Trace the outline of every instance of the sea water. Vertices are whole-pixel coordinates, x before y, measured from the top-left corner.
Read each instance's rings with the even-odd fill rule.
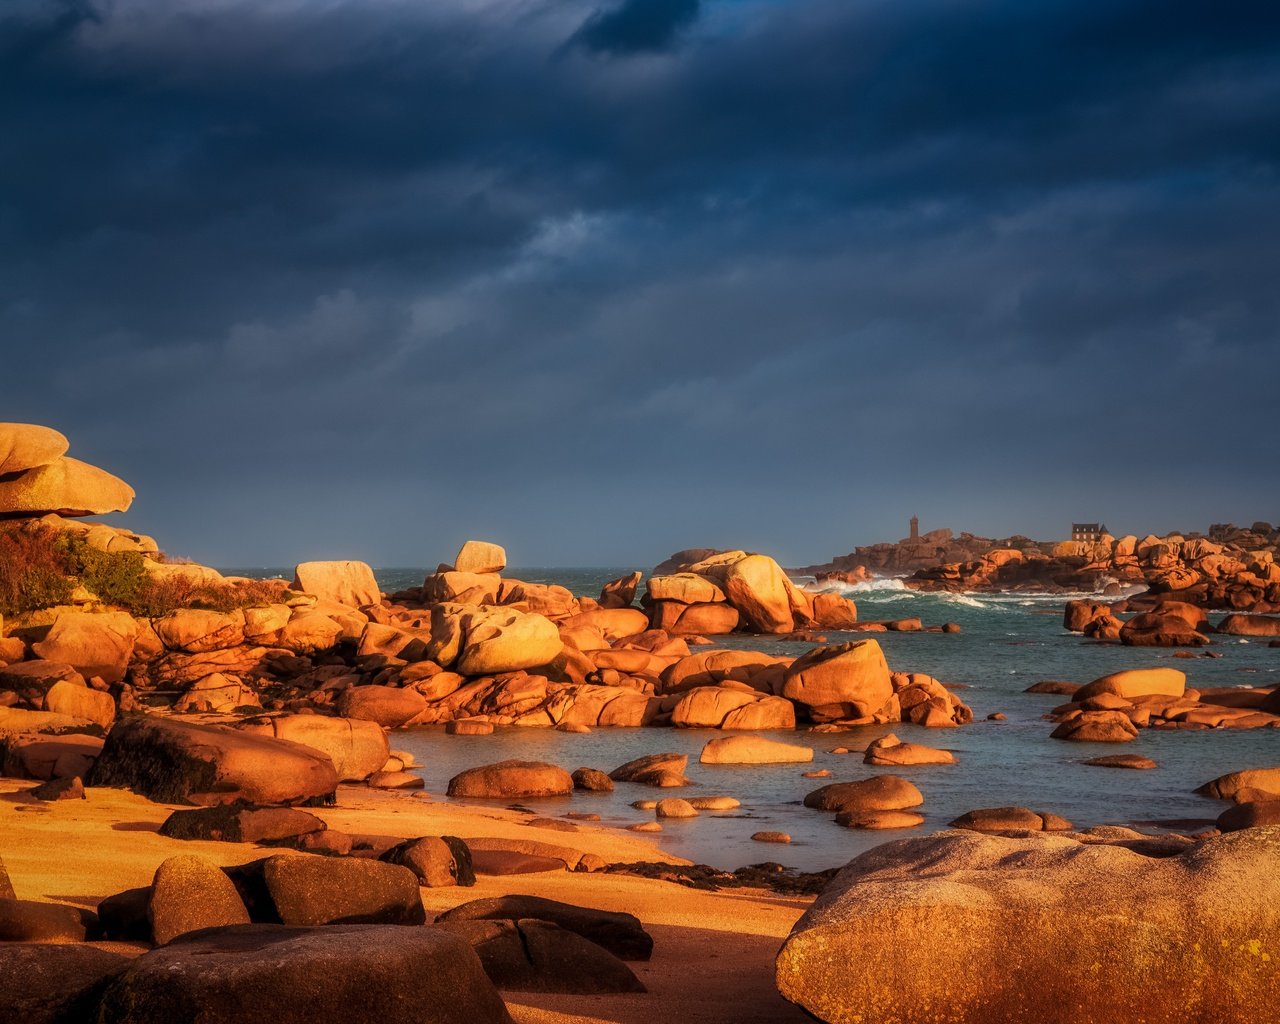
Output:
[[[927,729],[907,724],[860,728],[841,733],[767,732],[760,735],[813,748],[812,765],[704,766],[697,759],[704,744],[722,732],[668,728],[598,729],[587,735],[528,728],[501,728],[489,737],[448,736],[438,727],[398,731],[392,745],[415,753],[429,793],[442,794],[451,776],[467,768],[508,758],[549,761],[571,771],[582,765],[608,771],[641,754],[671,751],[689,754],[690,789],[662,790],[622,782],[611,794],[584,793],[526,802],[547,817],[573,812],[599,813],[602,825],[620,827],[652,818],[653,812],[632,809],[631,801],[669,796],[732,795],[743,803],[738,810],[663,821],[663,832],[649,837],[675,855],[727,869],[771,859],[804,871],[835,867],[876,844],[939,829],[966,810],[1017,805],[1066,817],[1079,827],[1215,817],[1227,805],[1195,795],[1196,786],[1228,771],[1280,763],[1280,730],[1142,731],[1135,741],[1122,744],[1080,743],[1048,739],[1054,725],[1042,716],[1067,698],[1026,694],[1024,688],[1041,679],[1082,683],[1120,669],[1164,665],[1182,670],[1196,687],[1271,686],[1280,683],[1280,652],[1265,641],[1215,636],[1211,650],[1221,658],[1174,659],[1175,649],[1141,649],[1093,643],[1061,628],[1065,596],[922,593],[905,588],[900,580],[879,580],[839,588],[857,602],[862,621],[918,617],[927,625],[956,622],[961,633],[874,633],[894,671],[919,671],[964,688],[956,692],[974,710],[975,722],[956,729]],[[909,778],[924,795],[924,826],[904,831],[859,832],[835,825],[831,814],[802,807],[803,796],[821,785],[890,773]],[[857,752],[872,739],[891,731],[904,740],[951,749],[958,764],[879,768],[863,765],[861,753],[833,754],[841,745]],[[510,569],[508,577],[564,585],[576,594],[597,596],[603,583],[631,571],[624,567],[592,569]],[[754,636],[713,637],[717,646],[791,656],[803,654],[810,646]],[[1085,759],[1122,752],[1149,756],[1160,768],[1148,771],[1086,767]],[[425,569],[378,569],[379,584],[388,592],[421,584]],[[757,831],[785,831],[794,839],[790,845],[760,844],[749,839]],[[868,634],[823,631],[830,644],[865,638]],[[430,834],[430,803],[421,807],[423,834]],[[803,778],[803,771],[830,769],[830,778]],[[568,834],[548,830],[547,842],[568,842]],[[1003,712],[1007,721],[986,721],[992,712]],[[505,807],[511,801],[466,801]]]

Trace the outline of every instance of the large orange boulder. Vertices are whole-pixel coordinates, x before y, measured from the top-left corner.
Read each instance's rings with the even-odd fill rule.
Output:
[[[921,805],[924,799],[919,789],[906,779],[890,775],[881,775],[853,782],[829,784],[807,794],[804,799],[804,806],[821,810],[841,812],[845,811],[902,810]]]
[[[459,798],[530,798],[570,795],[575,786],[570,774],[557,766],[549,763],[508,760],[466,770],[450,779],[447,789],[447,796]]]
[[[714,603],[726,601],[726,594],[718,585],[709,578],[692,573],[680,573],[667,576],[651,576],[645,585],[651,601],[675,601],[683,604]]]
[[[699,635],[706,636],[727,634],[736,630],[742,618],[736,608],[726,602],[687,604],[675,601],[664,600],[655,602],[651,607],[651,624],[656,629],[662,629],[674,635],[691,636]]]
[[[1064,613],[1063,628],[1072,632],[1083,632],[1087,626],[1099,617],[1110,613],[1110,605],[1086,600],[1073,600],[1067,602]]]
[[[845,717],[854,718],[869,716],[882,709],[894,693],[888,666],[879,644],[873,640],[862,640],[833,646],[819,647],[798,659],[785,672],[781,696],[811,707],[843,706]]]
[[[482,541],[468,540],[462,546],[454,561],[454,570],[458,572],[481,574],[499,574],[507,565],[507,557],[504,548],[499,545]]]
[[[1278,969],[1273,950],[1280,947],[1280,829],[1256,828],[1205,840],[1177,856],[1149,858],[1122,847],[1041,832],[1002,837],[963,830],[882,845],[854,859],[828,886],[792,930],[776,960],[776,981],[782,995],[828,1024],[876,1021],[999,1021],[1003,1024],[1188,1024],[1249,1024],[1274,1019]]]
[[[856,604],[851,600],[841,595],[833,593],[820,593],[812,596],[812,621],[819,629],[848,630],[857,628],[858,620]]]
[[[701,763],[722,765],[751,764],[805,763],[813,760],[814,752],[812,748],[754,736],[739,735],[709,740],[700,754]]]
[[[722,682],[729,681],[749,683],[750,679],[768,667],[779,663],[779,659],[759,652],[722,650],[709,650],[684,657],[664,670],[661,675],[662,693],[680,693],[697,686],[715,685]]]
[[[256,804],[290,804],[332,797],[339,781],[331,758],[316,749],[271,737],[254,735],[223,727],[198,724],[155,716],[139,715],[117,722],[106,738],[103,749],[86,780],[87,785],[128,788],[155,801],[209,805],[241,799]]]
[[[65,516],[85,516],[127,511],[136,493],[128,484],[103,470],[75,459],[63,456],[53,461],[8,478],[0,478],[0,514],[41,515],[52,512]]]
[[[864,757],[864,764],[880,766],[899,766],[929,764],[946,764],[955,763],[956,759],[950,751],[933,748],[923,745],[900,741],[895,735],[889,734],[874,741],[868,745]]]
[[[123,680],[139,631],[138,623],[127,612],[107,612],[101,613],[63,612],[58,614],[46,637],[31,646],[38,656],[49,661],[70,664],[85,677],[97,676],[110,684]]]
[[[378,603],[381,599],[381,593],[371,567],[362,561],[313,561],[297,564],[291,588],[340,604],[355,608]]]
[[[1160,667],[1154,668],[1125,670],[1100,677],[1082,687],[1074,693],[1073,700],[1078,703],[1103,694],[1112,694],[1127,699],[1144,696],[1155,695],[1181,697],[1186,689],[1186,674],[1176,669]]]
[[[69,447],[67,438],[58,431],[40,425],[16,423],[0,423],[0,477],[29,470],[52,463],[64,454]]]
[[[373,721],[305,714],[283,714],[249,719],[236,725],[239,729],[301,744],[320,751],[331,758],[340,781],[361,781],[386,766],[390,753],[388,739],[382,727]]]
[[[1280,798],[1280,766],[1267,768],[1247,769],[1221,776],[1201,786],[1195,791],[1199,794],[1219,799],[1242,801],[1245,795],[1252,796],[1249,791],[1261,794],[1268,794],[1275,798]]]
[[[1168,611],[1162,606],[1152,611],[1140,614],[1123,624],[1119,631],[1119,639],[1125,646],[1157,647],[1200,646],[1207,645],[1210,640],[1186,621],[1186,617],[1176,611]]]
[[[491,675],[547,665],[559,655],[563,646],[557,626],[544,616],[504,609],[471,612],[464,620],[464,633],[456,671],[467,676]]]
[[[748,629],[763,633],[786,633],[794,629],[790,582],[781,568],[773,559],[763,555],[751,554],[732,564],[724,575],[723,587],[727,600],[740,612],[744,624]]]
[[[1280,637],[1280,617],[1248,614],[1230,614],[1225,617],[1218,627],[1218,632],[1229,635],[1263,637]]]
[[[241,611],[223,612],[192,608],[179,608],[153,621],[152,625],[158,638],[168,650],[194,654],[233,648],[243,643],[245,618]]]

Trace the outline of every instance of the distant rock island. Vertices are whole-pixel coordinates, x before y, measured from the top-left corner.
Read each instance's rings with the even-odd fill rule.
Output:
[[[814,575],[820,580],[862,581],[874,575],[902,576],[906,585],[920,590],[1073,592],[1092,591],[1119,593],[1124,586],[1144,585],[1154,593],[1177,593],[1179,600],[1207,607],[1263,612],[1280,611],[1280,566],[1276,561],[1280,530],[1266,522],[1256,522],[1247,528],[1224,523],[1211,526],[1207,535],[1198,533],[1115,537],[1104,531],[1080,532],[1078,523],[1072,534],[1088,538],[1060,541],[1037,541],[1021,535],[997,539],[939,529],[894,542],[862,546],[827,563],[796,568],[793,572]]]

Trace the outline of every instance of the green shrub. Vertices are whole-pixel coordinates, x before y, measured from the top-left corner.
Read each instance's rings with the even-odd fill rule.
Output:
[[[75,583],[68,577],[65,553],[59,545],[57,532],[42,527],[37,529],[7,529],[0,532],[0,614],[18,614],[65,603],[70,599]]]
[[[226,611],[279,601],[286,586],[281,580],[256,580],[234,583],[202,583],[183,576],[153,577],[147,570],[145,556],[135,552],[105,552],[91,546],[84,537],[68,531],[60,532],[41,525],[23,525],[0,530],[0,614],[19,614],[68,603],[78,582],[104,603],[124,609],[135,616],[153,618],[184,607]]]
[[[115,553],[102,551],[93,547],[81,536],[67,532],[62,535],[60,542],[66,553],[66,565],[69,575],[77,577],[84,586],[104,603],[122,607],[132,612],[139,602],[149,579],[145,569],[143,556],[136,552]]]

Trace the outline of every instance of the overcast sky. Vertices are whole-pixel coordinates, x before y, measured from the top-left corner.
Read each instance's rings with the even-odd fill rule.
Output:
[[[0,6],[0,419],[48,423],[71,437],[71,453],[119,474],[139,491],[124,523],[156,536],[166,550],[217,565],[286,564],[302,558],[359,557],[380,565],[435,565],[469,536],[504,542],[514,565],[650,565],[683,546],[750,547],[797,565],[905,534],[907,517],[984,534],[1064,537],[1072,520],[1103,520],[1118,533],[1280,518],[1280,4],[1037,0],[8,0]]]

